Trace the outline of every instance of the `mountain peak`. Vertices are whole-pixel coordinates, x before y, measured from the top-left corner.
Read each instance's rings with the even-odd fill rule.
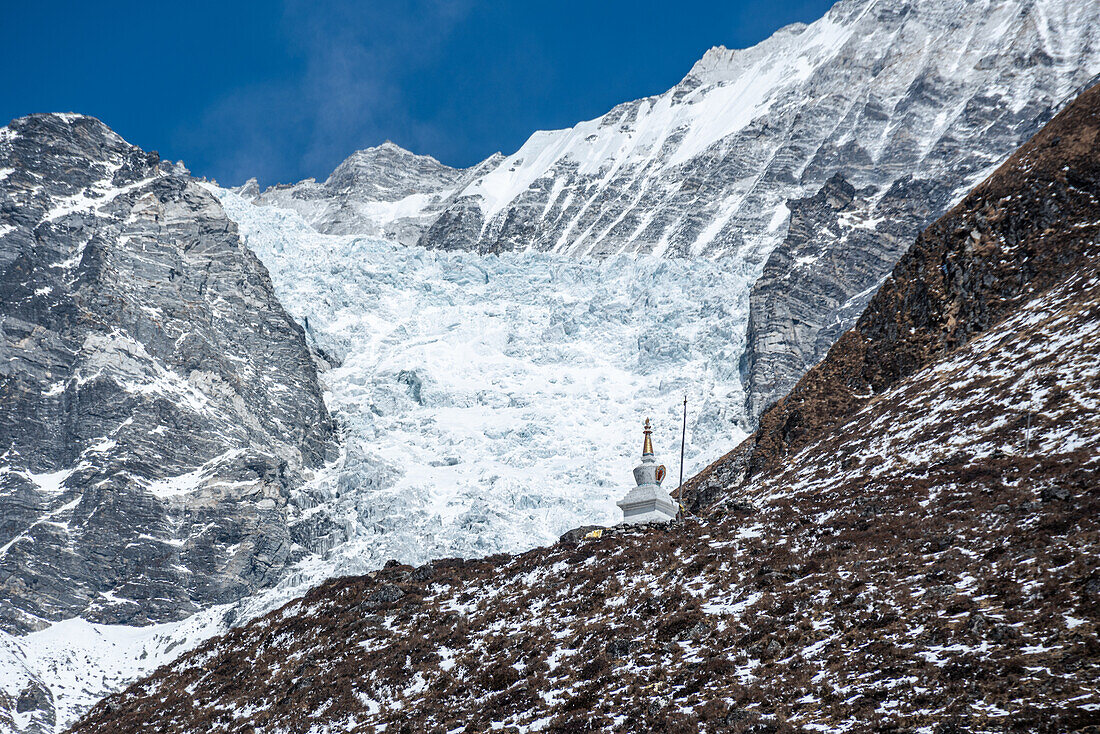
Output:
[[[357,151],[340,163],[325,182],[325,186],[343,190],[349,187],[389,190],[402,187],[411,181],[445,177],[457,171],[431,156],[414,153],[386,139],[382,144]]]
[[[397,144],[391,140],[387,139],[382,143],[376,146],[373,146],[363,149],[368,152],[372,152],[376,151],[381,152],[389,152],[413,156],[418,155]]]
[[[36,113],[13,119],[6,128],[10,134],[48,138],[64,138],[72,135],[73,131],[78,128],[91,133],[98,138],[111,141],[112,145],[132,147],[107,125],[97,118],[79,113],[65,112],[53,112],[51,113]]]
[[[429,165],[433,164],[443,168],[449,168],[430,155],[420,154],[415,153],[387,139],[383,143],[358,150],[353,153],[338,166],[336,170],[345,165],[353,165],[363,161],[367,161],[383,159],[393,160],[402,159],[422,162]]]
[[[692,78],[704,83],[716,81],[721,77],[727,76],[739,49],[729,49],[723,45],[712,47],[693,65],[686,78]]]
[[[49,112],[47,113],[33,113],[22,117],[16,118],[12,122],[17,122],[30,123],[51,120],[63,122],[67,124],[71,124],[84,121],[88,121],[106,126],[98,118],[80,113],[68,112]]]

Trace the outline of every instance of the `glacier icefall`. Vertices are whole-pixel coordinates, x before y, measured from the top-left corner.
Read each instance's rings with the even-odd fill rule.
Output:
[[[416,564],[436,557],[515,552],[555,540],[564,531],[586,523],[614,524],[621,517],[614,503],[627,491],[640,448],[642,419],[654,418],[658,448],[673,484],[678,474],[681,398],[689,397],[687,477],[744,438],[738,359],[744,346],[748,286],[758,274],[737,260],[676,260],[630,255],[596,260],[533,251],[492,255],[411,247],[365,237],[318,234],[294,212],[253,205],[232,192],[212,187],[247,244],[268,267],[280,300],[334,365],[320,375],[330,410],[342,425],[344,448],[341,459],[320,473],[295,497],[301,541],[315,552],[286,582],[312,584],[327,576],[367,571],[390,558]]]

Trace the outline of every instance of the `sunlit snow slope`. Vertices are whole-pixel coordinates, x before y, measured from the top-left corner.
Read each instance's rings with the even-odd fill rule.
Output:
[[[512,155],[492,157],[462,172],[388,145],[355,153],[322,184],[312,180],[250,193],[262,203],[298,209],[318,230],[335,233],[387,231],[405,239],[421,228],[420,242],[434,248],[494,251],[535,249],[603,257],[626,251],[681,256],[737,254],[760,265],[788,231],[787,201],[813,195],[836,173],[878,197],[913,180],[937,183],[936,210],[957,199],[1031,135],[1066,98],[1100,71],[1100,6],[1092,0],[841,0],[812,25],[790,24],[749,49],[711,48],[677,85],[661,94],[620,104],[602,116],[565,129],[537,131]],[[841,234],[852,230],[855,222],[840,225]]]
[[[332,550],[318,560],[309,580],[376,567],[390,557],[417,564],[432,557],[514,551],[555,540],[564,531],[585,523],[616,523],[621,516],[613,503],[626,492],[640,447],[640,421],[648,415],[655,420],[659,453],[677,477],[681,399],[689,399],[688,475],[744,436],[735,426],[743,403],[736,367],[744,332],[749,271],[709,261],[692,262],[630,256],[594,261],[542,253],[484,255],[406,247],[368,238],[317,234],[294,212],[255,206],[230,191],[215,190],[246,243],[268,266],[279,298],[335,366],[321,375],[330,409],[344,428],[344,456],[297,497],[304,537],[319,537],[310,551]]]

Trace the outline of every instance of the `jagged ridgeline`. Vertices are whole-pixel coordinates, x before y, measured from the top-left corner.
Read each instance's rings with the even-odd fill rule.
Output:
[[[1093,732],[1100,720],[1100,356],[1100,87],[1089,90],[912,245],[857,323],[777,407],[739,453],[693,482],[700,518],[647,530],[623,527],[515,556],[439,561],[415,569],[397,564],[366,576],[333,580],[293,603],[205,645],[95,707],[73,732],[147,732],[480,731],[769,732],[818,731]]]
[[[0,591],[0,629],[22,633],[77,614],[99,622],[140,624],[181,618],[211,604],[234,600],[272,582],[291,558],[285,507],[290,488],[333,450],[333,432],[304,335],[275,299],[266,269],[242,243],[216,200],[182,169],[128,144],[93,117],[51,114],[20,118],[0,131]]]
[[[1093,0],[888,0],[841,0],[818,22],[787,26],[751,49],[711,49],[677,85],[662,94],[620,104],[603,116],[563,130],[536,132],[514,155],[496,155],[470,169],[456,170],[388,144],[351,155],[324,183],[310,180],[261,192],[252,184],[244,192],[259,203],[297,210],[320,232],[377,235],[408,244],[491,253],[532,249],[602,257],[628,252],[744,263],[762,276],[752,289],[747,345],[742,358],[746,427],[788,390],[852,323],[912,239],[987,175],[1100,73],[1100,5]]]

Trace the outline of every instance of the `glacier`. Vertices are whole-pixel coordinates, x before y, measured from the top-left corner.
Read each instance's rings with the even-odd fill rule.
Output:
[[[738,357],[744,345],[748,286],[757,274],[741,260],[674,260],[634,254],[598,260],[535,251],[489,254],[410,247],[370,237],[318,234],[297,212],[257,206],[229,190],[212,188],[248,246],[267,266],[279,298],[331,365],[321,376],[329,409],[342,426],[343,451],[339,460],[316,475],[295,497],[296,521],[311,527],[313,572],[291,573],[311,584],[327,576],[365,572],[392,558],[416,565],[438,557],[515,552],[555,541],[561,533],[585,523],[614,524],[621,516],[614,502],[626,492],[640,449],[642,419],[654,419],[656,441],[674,484],[679,462],[682,398],[688,397],[688,439],[684,470],[688,477],[745,437]]]

